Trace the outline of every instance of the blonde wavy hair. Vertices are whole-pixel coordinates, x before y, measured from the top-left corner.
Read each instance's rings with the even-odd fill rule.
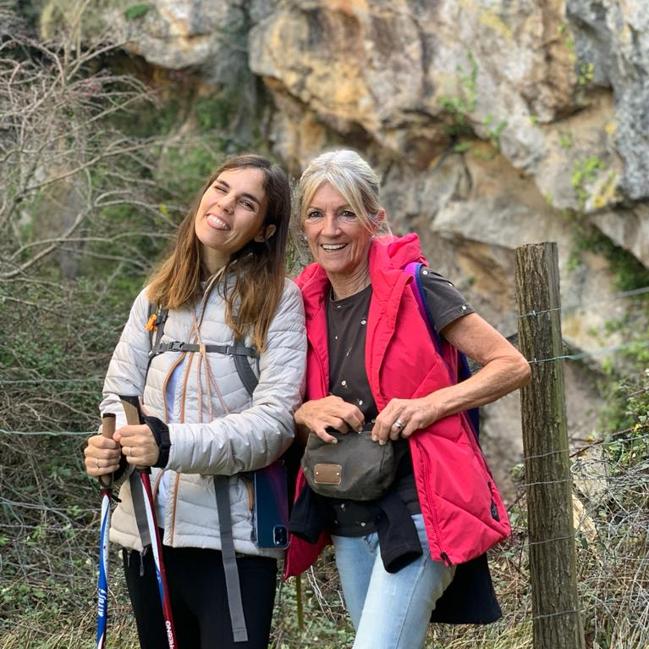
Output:
[[[372,168],[356,151],[349,149],[339,149],[320,154],[310,162],[301,175],[297,189],[297,209],[301,224],[306,219],[306,211],[315,193],[324,183],[328,183],[341,194],[365,227],[377,234],[392,234],[386,218],[379,221],[377,216],[382,208],[380,201],[380,181]]]

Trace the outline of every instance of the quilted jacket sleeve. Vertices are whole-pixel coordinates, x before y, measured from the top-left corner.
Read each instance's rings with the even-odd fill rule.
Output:
[[[302,297],[294,283],[287,279],[282,299],[269,329],[266,351],[261,354],[259,383],[253,394],[251,407],[239,413],[231,413],[207,423],[169,425],[171,445],[169,460],[166,468],[185,473],[218,474],[230,475],[263,467],[273,462],[289,447],[294,435],[293,413],[301,402],[304,386],[306,355],[306,337]]]
[[[108,412],[116,414],[116,427],[118,428],[126,424],[125,414],[117,395],[136,396],[143,395],[144,383],[150,346],[149,335],[144,328],[148,315],[149,303],[144,289],[136,299],[131,309],[129,317],[114,351],[109,365],[103,388],[103,399],[100,405],[101,414]]]

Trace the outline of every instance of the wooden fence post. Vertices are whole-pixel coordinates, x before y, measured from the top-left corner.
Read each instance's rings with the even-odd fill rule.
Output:
[[[566,417],[563,366],[561,360],[550,360],[562,355],[558,255],[556,242],[521,246],[516,251],[516,290],[519,309],[519,339],[521,351],[531,363],[532,378],[529,385],[521,390],[521,403],[528,509],[530,576],[532,589],[534,649],[585,649],[585,642],[577,588],[571,480]]]

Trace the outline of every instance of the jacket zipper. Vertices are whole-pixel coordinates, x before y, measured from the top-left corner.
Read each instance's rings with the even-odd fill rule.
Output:
[[[168,421],[169,416],[167,398],[167,387],[171,376],[176,369],[185,359],[187,354],[183,352],[173,364],[167,373],[163,382],[162,391],[165,416],[165,420]],[[177,497],[179,476],[177,475],[174,484],[173,497],[171,501],[167,503],[168,508],[171,505],[169,518],[171,522],[170,529],[170,543],[173,547],[173,539],[175,531],[175,525],[176,503]],[[155,483],[155,489],[154,493],[157,494],[158,486],[165,472],[164,468],[160,473],[158,478]]]
[[[170,533],[170,545],[174,546],[175,529],[177,502],[180,478],[180,474],[176,472],[173,491],[173,496],[171,500]],[[219,276],[220,275],[216,275],[206,288],[201,301],[201,321],[204,314],[207,300],[211,291]],[[187,381],[191,367],[192,355],[185,371],[186,376],[183,385],[183,394],[180,423],[184,423],[184,412]],[[168,373],[163,384],[163,399],[165,406],[165,413],[167,416],[166,392],[166,388],[171,372]],[[177,366],[181,360],[187,356],[187,354],[182,354],[173,366],[172,372]]]
[[[500,522],[500,517],[494,495],[493,483],[488,479],[487,484],[490,495],[490,513],[492,517],[496,522]]]

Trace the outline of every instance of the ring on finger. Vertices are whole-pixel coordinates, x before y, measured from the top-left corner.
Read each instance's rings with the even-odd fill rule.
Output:
[[[394,423],[393,426],[399,429],[399,430],[403,429],[405,425],[403,421],[402,420],[398,418]]]
[[[95,460],[96,469],[99,470],[101,468],[99,464],[98,460]]]

